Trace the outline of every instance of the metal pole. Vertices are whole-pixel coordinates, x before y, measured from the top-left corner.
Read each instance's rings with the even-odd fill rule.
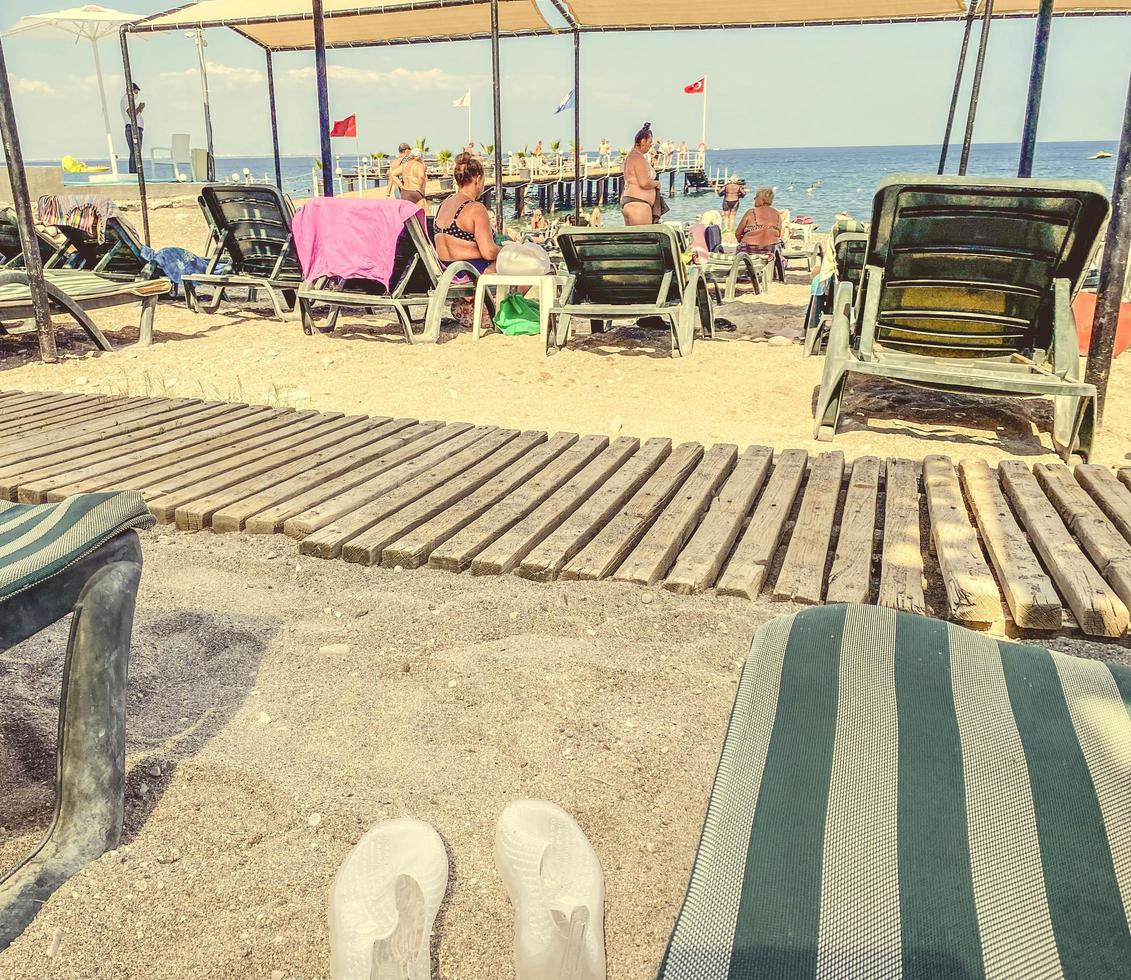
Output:
[[[946,160],[961,86],[964,74],[964,68],[972,27],[978,4],[978,0],[969,0],[962,41],[950,106],[942,144],[937,174],[942,175],[945,171]]]
[[[1129,86],[1112,195],[1112,211],[1106,234],[1085,379],[1097,387],[1097,427],[1102,420],[1118,322],[1131,242],[1131,82]]]
[[[573,32],[574,62],[574,156],[575,182],[574,190],[575,206],[575,218],[579,221],[581,214],[581,191],[582,177],[580,159],[581,142],[580,137],[580,33],[576,28]]]
[[[201,81],[206,142],[208,157],[206,178],[210,182],[215,180],[214,148],[212,123],[210,112],[210,103],[206,62],[204,50],[206,46],[203,29],[198,28],[194,33],[198,56]]]
[[[334,194],[334,164],[329,134],[330,126],[325,39],[325,28],[323,10],[323,0],[312,0],[316,69],[317,92],[319,116],[323,195],[331,198]]]
[[[34,224],[26,176],[2,45],[0,43],[0,135],[3,145],[15,212],[35,317],[41,358],[46,364],[58,361],[56,345],[43,273],[42,260]]]
[[[1053,12],[1054,0],[1041,0],[1036,24],[1033,54],[1018,176],[1026,178],[1031,176],[1037,138],[1038,119],[1039,115]]]
[[[271,124],[275,178],[277,187],[282,190],[282,181],[276,101],[274,81],[272,52],[266,49],[266,66],[269,102],[269,109]]]
[[[135,160],[137,165],[137,180],[142,218],[143,236],[145,245],[151,245],[144,166],[137,125],[131,125],[130,130]],[[133,79],[129,56],[126,29],[124,25],[119,32],[130,120],[136,119],[136,101],[133,86]]]
[[[97,38],[91,37],[92,50],[100,96],[101,108],[105,127],[111,172],[116,181],[119,174],[110,121],[107,105],[105,89]]]
[[[987,48],[992,18],[994,0],[985,0],[983,20],[971,91],[970,100],[959,170],[959,175],[966,175],[975,122],[982,75]]]
[[[498,0],[491,0],[490,10],[491,14],[491,52],[493,99],[493,130],[496,186],[494,206],[498,228],[501,234],[504,225],[503,218],[503,199],[504,191],[502,161],[503,156],[502,143],[499,35],[499,17]]]

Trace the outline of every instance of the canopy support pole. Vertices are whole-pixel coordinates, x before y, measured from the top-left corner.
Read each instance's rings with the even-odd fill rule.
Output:
[[[1102,421],[1122,296],[1125,287],[1129,253],[1131,249],[1131,83],[1129,85],[1112,197],[1112,209],[1105,239],[1085,379],[1097,387],[1097,427]]]
[[[106,98],[104,82],[97,39],[91,36],[92,51],[100,97],[101,108],[105,127],[111,172],[116,181],[119,174]]]
[[[574,189],[575,211],[575,217],[580,225],[582,198],[582,176],[580,158],[581,143],[580,134],[580,31],[574,28],[573,35],[574,63],[574,150],[573,157],[575,173]]]
[[[312,0],[312,8],[317,91],[320,131],[320,144],[322,171],[323,195],[329,197],[334,196],[334,165],[329,133],[330,129],[330,121],[328,103],[328,91],[323,0]]]
[[[215,176],[213,131],[210,110],[210,102],[208,80],[204,49],[206,45],[204,40],[203,29],[199,28],[194,32],[194,39],[197,50],[201,82],[206,144],[208,157],[206,178],[209,182],[214,181]]]
[[[1024,178],[1031,177],[1036,146],[1038,123],[1047,58],[1054,4],[1053,0],[1041,0],[1037,18],[1028,95],[1018,176]]]
[[[131,140],[133,144],[133,154],[137,167],[137,180],[142,220],[144,244],[151,246],[151,242],[143,159],[137,125],[130,126]],[[119,32],[130,120],[136,118],[136,100],[133,85],[133,79],[129,56],[126,25]]]
[[[494,158],[496,185],[494,207],[498,229],[501,234],[504,226],[503,217],[503,202],[504,188],[502,164],[503,155],[502,144],[499,33],[499,17],[498,0],[491,0],[490,8],[491,18],[491,50]]]
[[[969,0],[963,35],[949,110],[943,138],[938,167],[938,174],[942,175],[945,171],[946,162],[961,86],[963,80],[966,57],[978,0]]]
[[[993,11],[994,0],[985,0],[984,14],[971,91],[970,100],[959,170],[959,175],[966,175],[971,148],[982,76],[988,43]]]
[[[281,191],[283,187],[282,182],[276,99],[273,70],[273,61],[271,49],[267,49],[265,53],[266,57],[266,69],[272,138],[274,168],[276,185]]]
[[[33,219],[26,175],[2,44],[0,44],[0,136],[2,140],[25,267],[34,311],[41,358],[45,363],[55,363],[58,359],[56,344],[43,272],[42,259]]]

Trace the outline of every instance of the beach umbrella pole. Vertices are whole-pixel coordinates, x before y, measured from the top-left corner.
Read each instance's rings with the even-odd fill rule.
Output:
[[[994,0],[985,0],[984,14],[971,90],[969,107],[958,175],[966,175],[974,129],[982,76],[988,43],[993,11]]]
[[[282,191],[281,160],[279,142],[276,98],[274,81],[272,52],[266,49],[266,68],[273,151],[273,157],[276,185]]]
[[[574,158],[575,180],[574,194],[575,202],[575,217],[579,219],[581,214],[582,178],[580,159],[581,144],[580,139],[580,31],[576,29],[573,31],[574,53]]]
[[[144,243],[151,246],[151,242],[143,159],[137,126],[131,126],[130,131],[137,168],[137,181],[142,219]],[[126,26],[122,26],[119,33],[130,119],[136,118],[136,103],[132,72],[129,57]]]
[[[491,0],[490,8],[491,20],[491,49],[494,151],[495,165],[495,198],[494,205],[499,232],[503,230],[503,200],[504,190],[502,164],[501,96],[500,85],[499,18],[498,0]]]
[[[1036,144],[1038,123],[1054,5],[1053,0],[1041,0],[1036,24],[1033,54],[1018,176],[1024,178],[1031,177]]]
[[[209,182],[215,180],[214,150],[213,131],[210,110],[210,100],[206,61],[204,50],[205,46],[203,30],[198,28],[195,32],[195,42],[197,49],[202,90],[202,95],[206,142],[208,156],[207,171],[206,177]]]
[[[1117,328],[1131,249],[1131,80],[1129,86],[1112,195],[1112,209],[1104,243],[1085,379],[1097,387],[1097,427],[1102,420]]]
[[[114,178],[118,177],[119,173],[108,109],[97,39],[92,36],[91,41],[92,51],[100,97],[101,107],[104,122],[110,167]]]
[[[33,220],[24,164],[18,134],[2,43],[0,43],[0,136],[2,140],[28,282],[34,311],[41,358],[46,364],[58,361],[57,349],[43,273],[42,260]]]
[[[938,168],[938,175],[942,175],[945,171],[946,160],[962,82],[970,37],[977,8],[977,0],[969,0],[963,35],[949,110],[942,143]]]
[[[325,27],[322,0],[312,0],[312,8],[317,90],[320,132],[320,148],[322,168],[323,195],[329,197],[334,196],[334,166],[329,133],[330,127],[325,39]]]

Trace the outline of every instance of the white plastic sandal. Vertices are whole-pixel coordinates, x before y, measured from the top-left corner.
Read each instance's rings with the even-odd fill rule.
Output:
[[[428,980],[431,975],[430,941],[433,925],[448,884],[448,856],[439,834],[429,825],[416,819],[402,818],[380,822],[365,833],[340,866],[332,884],[329,902],[329,921],[331,952],[331,975],[334,980]]]
[[[547,801],[519,800],[506,806],[496,826],[495,860],[515,910],[515,959],[517,980],[606,980],[606,966],[603,932],[604,881],[598,856],[575,820],[558,806]]]

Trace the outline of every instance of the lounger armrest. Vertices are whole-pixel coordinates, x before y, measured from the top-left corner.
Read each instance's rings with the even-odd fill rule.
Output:
[[[655,304],[660,305],[664,303],[669,293],[673,276],[673,272],[669,270],[664,273],[658,292]]]
[[[862,301],[863,306],[860,325],[859,353],[862,358],[871,358],[873,352],[881,292],[883,287],[884,273],[882,267],[867,265],[864,270],[861,280]],[[839,300],[841,286],[851,286],[847,282],[838,285],[835,303],[834,316],[840,307]]]
[[[1055,374],[1069,381],[1079,380],[1079,342],[1071,299],[1071,282],[1066,279],[1055,279],[1054,284],[1053,321],[1052,369]]]

